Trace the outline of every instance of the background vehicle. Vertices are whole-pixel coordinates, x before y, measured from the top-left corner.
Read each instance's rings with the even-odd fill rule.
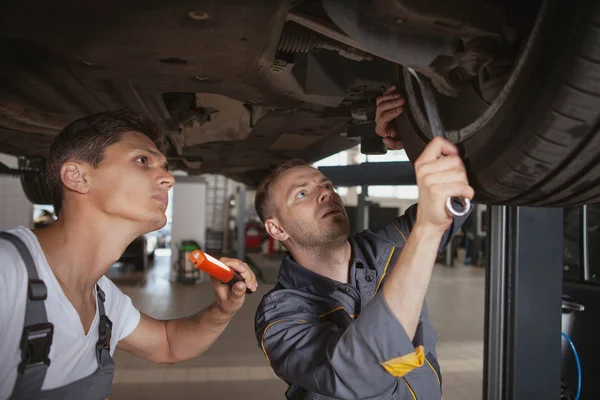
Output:
[[[153,232],[139,237],[136,239],[128,246],[119,260],[119,262],[133,264],[136,270],[146,271],[150,265],[150,263],[154,258],[158,243],[158,235]]]
[[[399,121],[408,156],[414,160],[430,137],[418,90],[403,67],[410,66],[431,78],[436,89],[442,115],[451,139],[461,147],[479,201],[500,204],[555,205],[581,204],[600,200],[597,126],[600,114],[600,3],[592,0],[566,1],[395,0],[181,1],[88,2],[67,4],[34,0],[0,4],[0,152],[22,156],[21,167],[40,171],[21,178],[29,198],[38,204],[49,201],[43,182],[43,158],[53,137],[66,123],[90,113],[126,107],[149,113],[168,132],[167,154],[174,167],[192,173],[220,173],[254,186],[272,164],[292,156],[314,161],[354,145],[360,136],[366,152],[380,151],[373,137],[374,98],[393,82],[398,82],[408,101],[405,114]]]

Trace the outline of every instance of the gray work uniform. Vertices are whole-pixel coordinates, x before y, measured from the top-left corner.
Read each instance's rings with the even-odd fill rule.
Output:
[[[0,238],[10,241],[18,250],[26,266],[29,280],[27,298],[26,309],[21,347],[21,353],[22,361],[18,368],[17,377],[10,400],[27,400],[31,399],[54,400],[104,400],[108,398],[113,379],[115,368],[114,361],[110,355],[110,343],[112,327],[112,323],[105,313],[104,305],[105,295],[100,286],[96,285],[98,309],[100,318],[99,327],[99,337],[96,347],[96,356],[98,363],[98,369],[91,375],[61,387],[48,390],[41,390],[47,369],[51,361],[48,357],[52,343],[53,331],[53,325],[48,322],[44,304],[47,294],[47,290],[43,281],[39,279],[34,261],[26,245],[15,235],[5,232],[0,232]]]
[[[437,360],[435,347],[438,337],[428,316],[427,305],[423,306],[415,337],[411,340],[388,306],[382,294],[381,288],[400,253],[415,221],[416,205],[409,208],[405,214],[390,221],[380,230],[362,232],[349,237],[352,250],[349,284],[338,282],[306,269],[287,254],[282,262],[276,286],[264,296],[256,314],[255,329],[258,343],[277,375],[290,385],[285,395],[289,399],[386,399],[419,400],[440,399],[442,378]],[[456,218],[442,240],[440,250],[446,246],[467,217]]]

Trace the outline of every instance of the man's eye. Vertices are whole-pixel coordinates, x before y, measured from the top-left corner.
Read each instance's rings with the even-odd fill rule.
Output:
[[[296,198],[302,198],[306,196],[306,191],[301,191],[297,193]]]
[[[136,157],[136,162],[137,161],[145,165],[149,164],[148,163],[148,158],[145,156],[141,156],[137,158]]]

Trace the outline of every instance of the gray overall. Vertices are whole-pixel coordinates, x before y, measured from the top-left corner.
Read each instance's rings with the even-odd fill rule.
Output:
[[[19,364],[17,378],[10,400],[34,399],[59,400],[104,400],[108,397],[114,375],[115,365],[110,355],[110,343],[112,323],[105,313],[104,305],[105,294],[97,284],[97,301],[100,319],[99,326],[99,339],[96,345],[96,354],[99,367],[93,374],[62,387],[41,391],[47,369],[51,361],[48,357],[53,337],[53,324],[48,323],[44,302],[47,297],[47,289],[43,281],[39,279],[34,261],[26,245],[17,236],[4,232],[0,232],[0,238],[10,241],[18,250],[26,266],[29,277],[26,310],[22,339],[20,345],[22,362]]]

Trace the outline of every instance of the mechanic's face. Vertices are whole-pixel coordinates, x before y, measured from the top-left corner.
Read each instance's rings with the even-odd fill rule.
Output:
[[[90,187],[89,191],[90,199],[98,209],[110,216],[139,223],[141,230],[150,231],[162,228],[167,222],[165,213],[168,203],[168,190],[174,185],[174,178],[168,171],[168,165],[166,159],[149,138],[139,132],[128,132],[123,134],[118,142],[106,148],[104,158],[98,168],[90,171]]]
[[[345,241],[349,234],[349,220],[340,197],[334,190],[332,182],[316,169],[308,166],[298,166],[286,170],[274,183],[271,189],[277,210],[277,218],[284,233],[284,237],[277,239],[285,241],[288,235],[291,242],[306,248],[333,246]]]

